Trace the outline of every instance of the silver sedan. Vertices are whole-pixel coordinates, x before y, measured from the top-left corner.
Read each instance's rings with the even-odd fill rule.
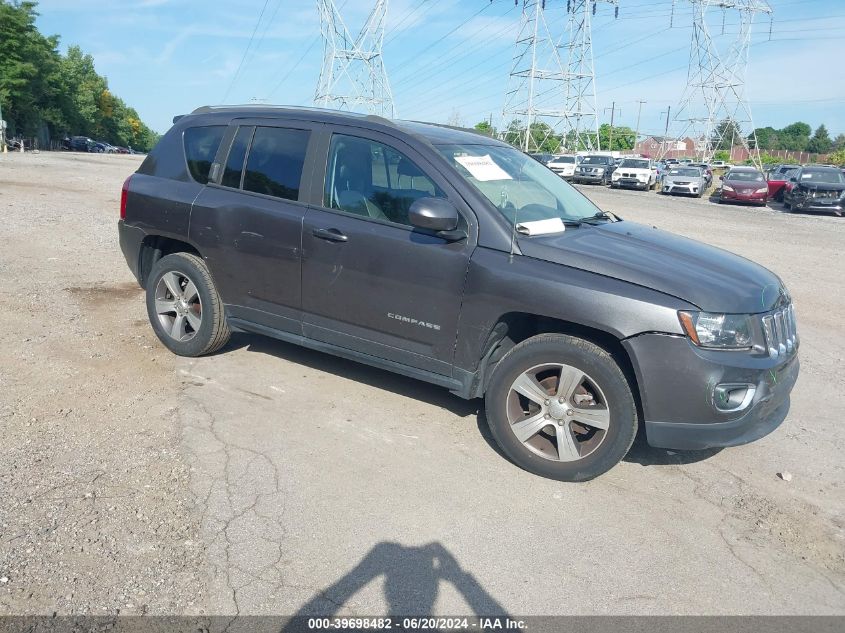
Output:
[[[682,194],[702,197],[706,189],[706,179],[701,169],[696,167],[677,167],[669,170],[664,176],[662,186],[661,193],[666,194]]]

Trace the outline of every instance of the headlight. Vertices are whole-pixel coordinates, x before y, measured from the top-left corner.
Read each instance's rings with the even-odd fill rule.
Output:
[[[756,193],[760,194],[761,193],[768,193],[768,187],[763,187],[756,190]]]
[[[733,187],[729,186],[731,185],[723,184],[722,189],[726,191],[734,191]]]
[[[636,179],[643,180],[647,179],[647,176],[643,174],[638,174]]]
[[[683,329],[695,345],[705,348],[732,349],[732,350],[749,349],[753,347],[753,327],[752,316],[736,314],[721,314],[702,312],[691,312],[679,311],[679,318]]]
[[[595,171],[597,173],[602,173],[606,170],[603,168],[596,168]]]

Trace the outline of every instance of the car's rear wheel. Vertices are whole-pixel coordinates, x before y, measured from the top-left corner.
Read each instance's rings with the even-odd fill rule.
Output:
[[[631,389],[621,369],[607,351],[584,339],[558,334],[541,334],[516,345],[495,367],[485,398],[487,419],[492,434],[506,455],[519,466],[538,475],[564,481],[585,481],[607,472],[625,456],[635,437],[638,424],[637,412]]]
[[[208,354],[218,350],[229,340],[230,332],[225,317],[223,305],[205,262],[198,256],[188,253],[175,253],[164,257],[157,261],[150,272],[146,287],[146,302],[148,315],[154,331],[162,343],[177,355],[193,357]]]

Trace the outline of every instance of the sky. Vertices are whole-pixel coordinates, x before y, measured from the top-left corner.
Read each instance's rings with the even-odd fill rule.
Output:
[[[167,130],[173,117],[207,104],[260,102],[312,106],[323,57],[316,0],[40,0],[38,25],[43,33],[60,35],[62,51],[76,43],[93,56],[98,72],[108,78],[111,90],[139,112],[143,120],[159,133]],[[519,29],[521,9],[509,0],[390,0],[383,55],[399,118],[473,125],[492,116],[495,125],[500,123]],[[842,68],[842,33],[845,28],[845,0],[769,0],[773,14],[759,16],[753,26],[745,91],[756,127],[782,127],[799,119],[815,127],[824,122],[833,136],[845,132],[845,84]],[[667,108],[677,112],[687,86],[693,13],[689,0],[657,0],[618,0],[618,18],[609,2],[599,2],[591,23],[599,122],[609,122],[614,103],[614,124],[635,127],[639,116],[641,134],[663,134]],[[737,16],[711,8],[709,24],[719,50],[726,50],[737,31]],[[373,0],[335,0],[350,31],[358,32],[373,5]],[[558,35],[565,31],[567,0],[546,0],[546,15],[550,30]],[[679,133],[682,123],[671,120],[670,133]]]

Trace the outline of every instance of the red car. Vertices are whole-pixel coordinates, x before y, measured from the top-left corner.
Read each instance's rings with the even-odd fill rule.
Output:
[[[783,202],[784,192],[791,188],[790,178],[794,175],[796,170],[793,169],[785,172],[779,171],[775,171],[769,172],[767,179],[768,191],[768,197],[778,202]]]
[[[765,206],[768,200],[769,188],[764,175],[756,169],[748,167],[733,167],[726,175],[721,178],[722,184],[717,201],[721,203],[728,202],[735,202],[750,203]]]

